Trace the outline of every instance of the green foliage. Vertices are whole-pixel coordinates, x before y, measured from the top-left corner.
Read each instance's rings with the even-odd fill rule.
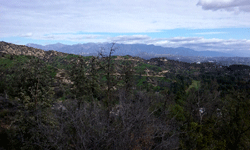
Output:
[[[129,59],[129,56],[125,55],[127,56],[124,56],[124,59]]]
[[[116,56],[112,56],[112,59],[116,59],[118,57]]]
[[[160,86],[155,86],[153,89],[153,90],[158,92],[159,90],[160,92],[161,88]]]
[[[136,72],[140,74],[145,74],[145,70],[147,69],[152,70],[156,72],[161,72],[162,71],[161,67],[159,67],[154,65],[143,63],[139,63],[141,64],[137,64],[139,65],[135,67]]]
[[[158,82],[166,82],[171,83],[173,81],[169,78],[163,77],[159,77],[160,81]]]
[[[107,55],[102,54],[98,57],[89,56],[85,57],[71,54],[65,57],[53,57],[48,62],[29,56],[3,55],[0,60],[0,108],[0,120],[1,124],[0,135],[5,137],[0,139],[7,139],[8,146],[3,149],[121,149],[127,146],[128,149],[250,149],[250,119],[249,115],[250,99],[249,95],[250,91],[248,78],[249,72],[246,71],[247,77],[238,72],[231,72],[224,70],[213,70],[209,72],[206,67],[198,68],[202,65],[191,65],[193,70],[189,71],[180,63],[168,61],[167,66],[160,67],[140,61],[114,60],[118,56],[112,56],[115,48],[111,46],[111,52]],[[59,68],[66,72],[65,78],[71,80],[73,84],[59,83],[63,79],[56,78],[56,83],[54,79]],[[146,68],[155,73],[168,68],[169,72],[163,77],[144,76]],[[63,91],[57,98],[67,110],[57,110],[52,104],[56,103],[54,91]],[[131,56],[124,56],[125,60]],[[4,99],[8,95],[9,99]],[[198,74],[193,75],[194,71]]]
[[[176,104],[172,105],[170,107],[170,118],[174,118],[178,120],[179,121],[184,121],[185,119],[183,106],[182,108],[180,105]]]
[[[0,65],[1,63],[0,67],[4,69],[8,69],[14,66],[18,63],[24,63],[22,64],[29,62],[27,61],[31,59],[35,59],[35,58],[31,56],[19,55],[5,55],[5,56],[0,58]]]
[[[1,68],[9,68],[13,66],[14,64],[13,60],[8,59],[4,58],[1,58],[0,60]]]
[[[74,94],[78,101],[78,106],[79,108],[82,102],[83,104],[84,98],[89,92],[89,87],[88,79],[86,75],[86,64],[83,58],[79,56],[75,63],[74,61],[74,66],[71,72],[70,76],[72,81],[73,81],[74,85],[73,90],[72,88],[72,93]]]
[[[14,59],[18,62],[24,63],[28,61],[30,59],[39,59],[33,56],[19,55],[15,55],[15,58]]]
[[[101,81],[106,82],[107,80],[106,76],[103,76],[101,79]]]
[[[4,77],[7,83],[4,88],[6,93],[8,94],[11,99],[16,99],[17,107],[18,105],[18,110],[15,114],[12,121],[19,125],[17,129],[13,135],[17,134],[21,138],[23,139],[23,142],[18,145],[19,148],[26,149],[34,148],[37,146],[32,146],[32,144],[37,142],[37,139],[40,139],[40,135],[36,132],[38,124],[41,126],[50,122],[50,120],[48,117],[48,110],[52,105],[53,100],[52,98],[54,93],[52,90],[51,85],[53,81],[53,77],[51,75],[50,68],[42,61],[38,59],[29,59],[26,64],[18,63],[7,71],[8,74]]]
[[[195,88],[197,91],[200,87],[200,81],[193,80],[191,85],[190,85],[186,91],[187,93],[191,88]]]
[[[122,72],[123,76],[122,74],[121,78],[120,82],[119,80],[117,85],[125,89],[125,96],[128,97],[132,92],[132,87],[134,86],[135,82],[134,69],[133,71],[134,66],[135,65],[130,62],[132,61],[124,61]]]
[[[47,69],[49,73],[50,71],[50,75],[52,78],[56,78],[55,77],[57,73],[57,69],[50,65],[47,65]]]
[[[73,58],[78,58],[80,56],[78,55],[70,54],[65,57],[67,60],[71,60]],[[83,57],[83,56],[82,55],[82,57]]]
[[[145,76],[143,76],[139,78],[137,85],[139,87],[144,85],[147,81],[147,77]]]
[[[250,132],[250,122],[249,111],[250,103],[249,98],[249,93],[242,92],[242,91],[235,90],[231,92],[231,94],[226,96],[224,101],[223,116],[221,124],[222,125],[220,131],[221,138],[226,140],[226,148],[229,149],[238,149],[236,148],[244,149],[250,145],[244,141],[248,141],[250,140],[249,136]]]
[[[84,56],[83,59],[87,60],[87,61],[91,60],[94,56]]]
[[[19,64],[8,71],[11,73],[6,75],[6,80],[8,83],[8,87],[6,87],[7,90],[9,95],[15,97],[19,97],[21,93],[26,92],[23,94],[27,95],[26,94],[30,97],[34,97],[34,94],[36,95],[38,91],[36,90],[40,90],[42,91],[41,96],[45,93],[46,93],[49,87],[52,82],[53,78],[50,71],[46,66],[41,60],[35,59],[31,59],[28,63],[24,65],[20,63]],[[47,87],[44,90],[43,87]],[[34,93],[33,89],[34,91],[35,89],[36,93]]]
[[[94,57],[91,57],[91,59],[89,63],[86,63],[86,60],[82,57],[79,56],[75,62],[74,61],[73,66],[70,73],[70,78],[72,82],[73,80],[73,87],[71,90],[71,91],[77,100],[78,102],[78,108],[80,108],[83,103],[87,101],[92,101],[100,97],[101,93],[100,87],[100,76],[98,72],[97,65],[98,61],[99,60]],[[103,78],[101,80],[102,81],[106,79],[107,80],[105,76],[103,76]]]

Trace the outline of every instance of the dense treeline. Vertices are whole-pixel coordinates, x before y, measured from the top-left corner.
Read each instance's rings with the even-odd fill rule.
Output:
[[[149,69],[157,73],[163,70],[166,64],[156,59],[151,60],[155,64],[148,64],[144,62],[134,63],[126,56],[124,61],[115,61],[116,56],[111,56],[115,50],[114,44],[108,54],[102,53],[97,57],[85,57],[72,55],[68,56],[64,60],[55,58],[48,62],[29,56],[6,56],[1,59],[0,84],[1,115],[0,141],[2,149],[250,149],[250,101],[249,80],[245,77],[249,72],[245,66],[244,72],[217,66],[210,63],[199,65],[171,61],[167,64],[171,70],[162,76],[146,75],[145,69]],[[57,74],[61,70],[57,68],[65,69],[64,76],[68,77],[69,83],[59,82]],[[71,60],[68,66],[67,59]]]

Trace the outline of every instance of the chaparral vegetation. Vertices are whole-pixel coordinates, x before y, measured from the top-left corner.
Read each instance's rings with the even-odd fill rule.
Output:
[[[147,60],[138,57],[124,56],[112,56],[116,49],[114,43],[110,48],[100,52],[98,56],[84,56],[69,54],[59,54],[55,52],[47,51],[38,55],[22,53],[18,54],[1,52],[0,61],[0,149],[115,149],[119,150],[128,149],[138,150],[143,149],[200,149],[234,149],[250,149],[250,67],[245,65],[238,65],[224,66],[211,62],[196,64],[170,60],[166,58],[154,58]]]

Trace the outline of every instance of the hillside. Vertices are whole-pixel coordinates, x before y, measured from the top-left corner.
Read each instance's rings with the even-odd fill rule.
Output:
[[[0,42],[0,52],[3,53],[14,55],[22,55],[33,56],[37,57],[41,59],[49,60],[51,57],[58,56],[65,56],[68,54],[64,53],[51,50],[49,51],[45,51],[40,49],[28,47],[23,45],[17,45],[9,43],[3,42],[4,41]]]
[[[83,56],[53,51],[45,51],[24,46],[1,42],[0,48],[0,143],[6,144],[0,145],[0,149],[123,149],[228,149],[237,147],[243,149],[249,149],[250,125],[249,109],[250,105],[250,67],[246,65],[236,65],[224,66],[212,62],[190,63],[172,60],[165,57],[152,58],[148,60],[127,55],[117,57],[114,45],[106,49],[107,51],[96,56]]]

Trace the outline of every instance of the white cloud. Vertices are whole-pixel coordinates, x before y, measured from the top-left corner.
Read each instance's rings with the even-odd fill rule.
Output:
[[[106,41],[105,37],[101,35],[93,34],[84,34],[68,33],[64,33],[60,34],[51,34],[41,35],[34,38],[34,39],[47,40],[55,40],[55,41],[59,40],[75,42],[85,42],[83,43],[92,42],[102,42]]]
[[[30,33],[21,34],[18,36],[23,37],[32,37],[33,35],[33,33],[29,32]]]
[[[37,0],[23,0],[22,2],[18,2],[15,0],[9,0],[7,1],[0,1],[0,11],[1,15],[0,19],[1,25],[0,32],[2,37],[10,37],[16,35],[25,34],[31,31],[34,35],[33,36],[41,37],[41,35],[55,33],[69,33],[82,31],[85,32],[101,32],[132,33],[155,32],[163,30],[181,28],[189,29],[198,28],[202,29],[211,28],[250,27],[250,13],[242,13],[236,16],[226,12],[216,12],[204,11],[196,6],[198,0],[177,0],[173,1],[165,0],[149,0],[145,1],[139,0],[96,0],[92,1],[72,0],[62,0],[58,1],[44,0],[43,1]],[[204,8],[211,9],[215,6],[208,1],[200,0],[199,4]],[[237,7],[240,4],[234,3]],[[240,8],[243,10],[243,4]],[[223,4],[223,8],[227,6]],[[244,10],[248,10],[246,7]]]
[[[240,52],[241,51],[250,51],[250,44],[249,40],[239,40],[233,39],[229,40],[217,39],[216,38],[212,39],[198,38],[197,39],[191,38],[185,38],[181,41],[177,41],[172,39],[166,39],[165,44],[164,43],[156,44],[157,45],[168,47],[184,47],[192,49],[199,51],[207,51],[205,50],[212,51],[218,51],[223,52],[232,51],[236,50]]]
[[[201,39],[203,38],[197,37],[187,37],[189,38],[185,37],[174,37],[169,39],[167,39],[171,42],[189,42],[196,41]]]
[[[197,5],[202,6],[203,9],[206,10],[214,10],[214,11],[222,9],[222,10],[231,11],[235,11],[237,13],[241,11],[248,12],[250,12],[250,1],[248,0],[199,0],[199,3],[198,1]]]
[[[47,39],[62,40],[71,40],[69,39],[76,40],[91,39],[95,39],[99,37],[101,37],[101,35],[89,34],[80,34],[70,33],[72,34],[68,33],[63,33],[65,34],[48,34],[38,37],[40,40],[40,38],[45,40]]]
[[[231,39],[228,40],[212,38],[214,39],[206,39],[202,37],[183,37],[163,38],[151,38],[147,36],[138,35],[135,35],[131,36],[122,36],[111,38],[107,41],[112,42],[110,40],[114,40],[118,43],[129,44],[151,44],[159,46],[168,47],[183,47],[193,49],[199,51],[217,51],[224,52],[237,50],[238,51],[250,51],[250,40],[241,39],[243,40]]]
[[[134,35],[130,36],[126,35],[122,35],[124,36],[110,37],[109,36],[108,41],[112,42],[121,43],[132,44],[139,43],[143,43],[149,40],[151,40],[151,38],[149,36],[145,35]]]

